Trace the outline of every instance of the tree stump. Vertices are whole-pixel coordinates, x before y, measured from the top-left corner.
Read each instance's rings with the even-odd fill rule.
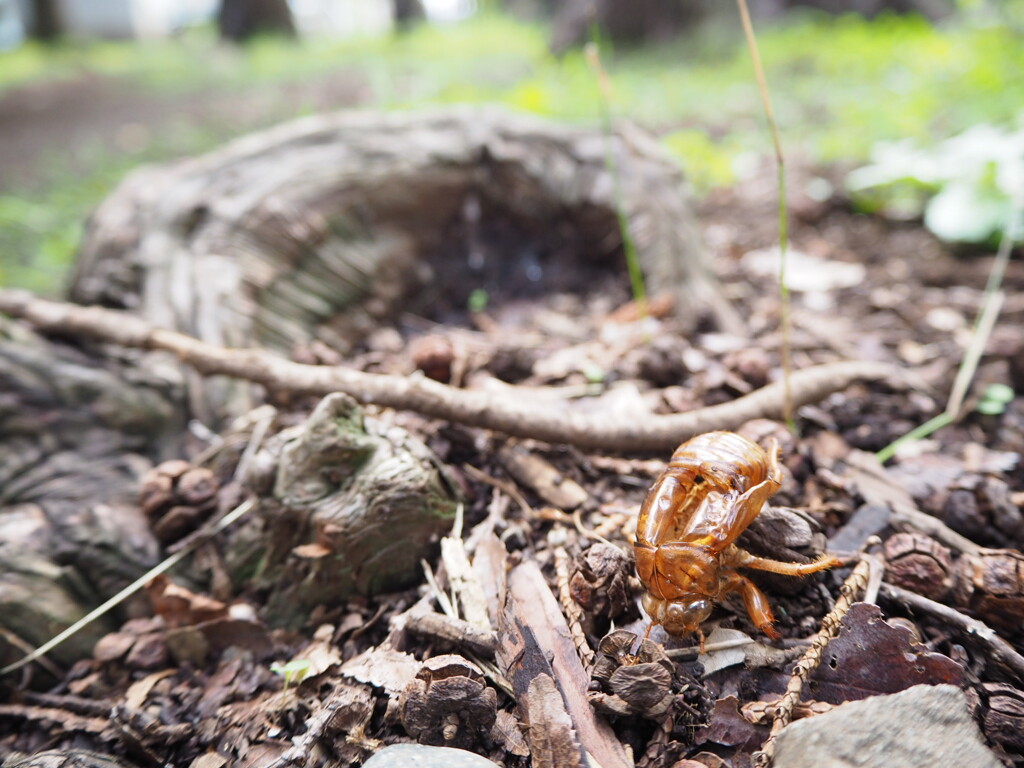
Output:
[[[65,344],[48,341],[14,323],[0,317],[0,492],[0,665],[13,660],[24,650],[7,645],[12,636],[29,645],[40,644],[157,563],[160,549],[137,505],[137,483],[160,450],[174,451],[184,425],[173,381],[177,371],[142,367],[137,368],[93,350],[91,354]],[[72,661],[91,651],[92,645],[106,630],[102,623],[92,626],[53,653],[58,661]]]
[[[616,183],[606,164],[610,152],[619,167],[621,200],[652,292],[672,291],[679,311],[694,321],[706,313],[729,313],[710,277],[682,171],[652,139],[630,127],[613,136],[494,110],[452,109],[421,114],[344,113],[307,118],[241,139],[205,156],[132,173],[98,209],[89,224],[70,293],[75,301],[135,310],[154,323],[224,346],[264,346],[286,353],[296,344],[318,339],[345,353],[370,331],[408,311],[439,319],[465,307],[471,292],[484,289],[493,304],[507,298],[578,290],[613,276],[628,286],[616,211]],[[246,384],[191,381],[192,412],[212,424],[249,409],[257,397]]]

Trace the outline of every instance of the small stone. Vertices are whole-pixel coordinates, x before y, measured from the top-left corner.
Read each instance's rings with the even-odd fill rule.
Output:
[[[477,754],[464,750],[446,747],[404,744],[396,744],[381,749],[364,763],[364,768],[494,768],[495,763]]]
[[[872,697],[844,704],[826,713],[792,723],[780,731],[776,740],[773,764],[776,768],[842,768],[873,765],[889,768],[912,768],[948,764],[953,757],[957,765],[979,768],[999,768],[1000,764],[983,741],[977,725],[970,716],[966,697],[960,689],[949,685],[918,685],[896,694]]]

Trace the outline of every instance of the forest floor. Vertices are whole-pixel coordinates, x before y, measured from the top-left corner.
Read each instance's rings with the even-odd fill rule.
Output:
[[[827,548],[852,553],[874,533],[886,540],[887,582],[874,598],[891,625],[878,625],[878,608],[862,605],[848,615],[826,665],[809,680],[803,714],[841,709],[844,703],[921,684],[951,683],[975,693],[974,715],[995,748],[1019,757],[1020,740],[990,699],[1020,696],[1021,673],[973,629],[906,598],[922,592],[967,621],[968,613],[994,626],[996,634],[1023,652],[1021,586],[986,577],[985,568],[1020,568],[1024,501],[1024,400],[1018,396],[996,415],[971,410],[991,383],[1024,389],[1023,265],[1012,262],[1006,277],[1007,301],[990,337],[964,419],[903,451],[884,471],[871,473],[863,459],[940,411],[982,304],[991,255],[952,253],[919,226],[854,214],[839,197],[823,202],[795,200],[790,279],[793,287],[792,359],[796,368],[839,359],[882,360],[913,370],[922,382],[913,389],[858,384],[797,412],[794,434],[777,422],[752,422],[739,430],[755,439],[780,438],[787,478],[772,503],[799,511],[774,534],[755,524],[739,542],[759,554],[802,560]],[[270,632],[255,619],[244,637],[214,640],[234,648],[173,664],[185,628],[228,608],[201,594],[159,602],[155,618],[128,622],[46,692],[10,691],[0,711],[0,754],[72,746],[114,751],[144,762],[256,765],[291,759],[357,762],[388,743],[407,740],[410,726],[395,702],[423,660],[447,651],[473,656],[466,636],[445,639],[422,628],[396,642],[394,619],[417,604],[442,611],[432,585],[407,592],[327,606],[304,632]],[[556,396],[673,412],[731,400],[778,378],[780,370],[779,298],[769,248],[774,238],[775,189],[770,165],[751,182],[707,197],[699,211],[719,279],[746,322],[746,335],[729,335],[711,328],[688,337],[660,301],[655,316],[637,322],[621,309],[631,301],[623,275],[593,282],[593,291],[528,298],[492,294],[484,310],[432,321],[406,316],[393,331],[374,334],[349,363],[365,370],[394,373],[440,365],[442,379],[457,375],[469,389],[498,380]],[[514,562],[537,564],[591,654],[612,626],[643,633],[628,543],[645,490],[665,466],[666,455],[604,455],[528,442],[519,444],[584,493],[568,503],[542,471],[516,469],[496,435],[400,413],[377,414],[423,438],[468,493],[463,532],[481,528],[497,534]],[[769,733],[761,702],[778,697],[791,679],[790,664],[822,624],[851,569],[844,567],[803,580],[751,574],[769,595],[784,641],[765,645],[738,602],[725,600],[705,627],[713,650],[722,638],[754,640],[738,657],[681,652],[670,680],[651,678],[659,696],[628,702],[610,717],[616,735],[643,765],[746,766]],[[447,743],[442,722],[422,727],[422,742],[456,744],[511,766],[527,764],[510,693],[498,693],[496,729],[484,732],[457,718]],[[898,536],[916,527],[895,513],[909,505],[943,522],[927,536]],[[651,637],[668,648],[693,648],[693,638],[670,638],[658,627]],[[324,729],[327,703],[348,712],[352,720]],[[590,696],[607,699],[615,692],[606,678],[592,683]],[[304,681],[288,686],[272,669],[290,669]],[[436,578],[445,585],[445,565],[435,560]],[[473,666],[443,673],[474,677]],[[673,707],[654,707],[667,695]]]
[[[1024,655],[1024,341],[1024,263],[1011,261],[1004,282],[1006,299],[988,340],[962,419],[910,445],[882,470],[864,459],[941,411],[982,306],[994,256],[983,251],[953,252],[915,222],[896,223],[855,212],[840,191],[816,199],[794,195],[789,280],[793,292],[791,354],[794,368],[842,359],[886,361],[913,371],[920,383],[910,389],[860,383],[797,411],[793,433],[777,422],[755,422],[739,430],[756,440],[779,438],[787,477],[772,504],[798,511],[778,535],[754,525],[741,545],[786,560],[814,557],[825,548],[852,554],[876,534],[885,541],[886,586],[847,616],[827,663],[812,673],[802,714],[821,714],[872,695],[894,693],[920,683],[951,683],[971,693],[973,717],[1004,762],[1020,761],[1024,672],[992,637]],[[385,744],[412,740],[398,698],[425,659],[447,652],[487,656],[464,637],[406,633],[399,649],[393,619],[417,604],[442,612],[445,601],[427,582],[406,592],[328,606],[300,632],[270,631],[255,618],[247,635],[179,664],[181,626],[227,607],[194,595],[126,625],[44,691],[7,688],[0,703],[0,757],[58,747],[117,753],[140,765],[357,764]],[[768,162],[742,184],[706,195],[697,209],[716,275],[745,322],[744,334],[727,334],[709,325],[686,335],[668,306],[655,301],[651,318],[630,318],[626,271],[610,273],[578,293],[526,297],[493,293],[478,311],[431,319],[404,317],[393,330],[376,334],[346,363],[366,371],[404,373],[431,363],[469,388],[495,380],[559,396],[672,413],[728,401],[778,379],[781,371],[780,297],[777,282],[775,175]],[[529,442],[519,443],[585,492],[575,504],[565,503],[540,476],[513,468],[497,435],[406,414],[381,415],[421,437],[458,479],[467,497],[463,531],[491,529],[516,561],[537,564],[585,648],[621,662],[600,640],[613,627],[644,633],[629,545],[644,492],[665,468],[667,455],[601,455]],[[832,608],[852,568],[845,566],[801,580],[751,574],[773,604],[782,641],[769,644],[733,599],[718,605],[708,626],[710,654],[677,653],[667,680],[648,669],[650,691],[630,697],[600,676],[589,685],[592,701],[603,699],[615,735],[644,766],[748,766],[769,732],[762,702],[780,696],[792,678],[792,662]],[[79,140],[83,130],[130,144],[135,127],[192,109],[232,114],[238,104],[217,94],[207,102],[141,102],[98,81],[76,80],[0,96],[0,131],[15,125],[17,140],[0,142],[0,168],[19,175],[49,146]],[[421,742],[456,744],[512,767],[529,764],[512,694],[490,679],[497,692],[494,729],[474,728],[471,703],[453,709],[455,719],[422,725]],[[334,81],[334,89],[293,95],[318,109],[360,103],[359,86]],[[753,642],[731,658],[716,648],[713,627],[741,633]],[[914,539],[897,533],[918,530],[897,513],[909,505],[938,523]],[[814,176],[842,188],[835,168],[797,167],[792,189]],[[994,383],[1015,393],[1002,409],[976,408]],[[692,649],[693,638],[670,638],[658,628],[651,637],[668,648]],[[297,661],[303,680],[287,684],[273,668]],[[438,557],[428,564],[444,588],[446,569]],[[437,673],[476,680],[465,668]],[[993,631],[980,633],[967,617],[983,620]],[[330,722],[327,705],[348,713]],[[615,544],[619,555],[608,555],[601,539]]]

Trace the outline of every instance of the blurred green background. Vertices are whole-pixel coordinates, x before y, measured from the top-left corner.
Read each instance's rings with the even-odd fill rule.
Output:
[[[88,213],[131,168],[204,152],[235,136],[298,116],[340,107],[407,109],[439,104],[488,102],[569,121],[597,124],[601,106],[596,82],[579,47],[551,53],[552,19],[515,16],[491,1],[455,21],[414,21],[409,27],[348,35],[256,35],[239,44],[223,42],[213,21],[187,26],[164,38],[109,41],[80,36],[16,43],[0,54],[0,283],[53,294],[60,290]],[[866,163],[878,142],[911,139],[926,148],[981,122],[1009,131],[1019,127],[1024,103],[1023,2],[960,2],[937,22],[915,14],[836,15],[796,10],[757,21],[757,35],[787,155],[802,162],[839,164],[847,169]],[[614,116],[635,120],[656,133],[685,166],[698,194],[742,182],[753,161],[771,152],[750,59],[734,8],[704,24],[655,42],[622,43],[594,27],[603,63],[612,78]]]

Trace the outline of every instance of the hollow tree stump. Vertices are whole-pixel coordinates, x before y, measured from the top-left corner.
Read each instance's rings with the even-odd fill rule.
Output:
[[[446,310],[463,308],[472,289],[485,289],[494,302],[512,296],[574,290],[614,274],[628,286],[615,208],[616,185],[605,164],[610,151],[620,168],[622,201],[651,290],[674,292],[678,311],[693,319],[708,313],[729,314],[708,272],[683,174],[654,141],[632,128],[611,137],[495,110],[451,109],[423,114],[344,113],[307,118],[240,139],[204,157],[140,170],[129,176],[91,218],[70,292],[74,301],[134,309],[152,322],[221,345],[267,347],[286,353],[297,343],[319,339],[344,353],[373,329],[407,311],[440,317]],[[213,423],[253,405],[252,388],[236,382],[191,382],[192,412]]]

